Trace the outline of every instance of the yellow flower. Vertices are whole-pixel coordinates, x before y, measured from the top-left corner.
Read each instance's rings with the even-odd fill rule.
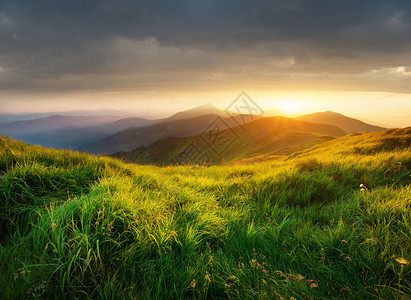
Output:
[[[399,263],[404,265],[408,265],[409,263],[409,261],[408,261],[404,258],[401,257],[401,258],[394,259]]]

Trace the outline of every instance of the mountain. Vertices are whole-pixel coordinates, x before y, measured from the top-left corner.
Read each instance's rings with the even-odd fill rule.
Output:
[[[36,119],[43,118],[55,115],[70,116],[83,116],[87,117],[92,116],[117,116],[123,118],[130,116],[137,116],[136,112],[125,110],[100,109],[99,109],[95,110],[81,110],[59,111],[50,112],[30,113],[20,113],[0,114],[0,122],[4,122],[23,121],[32,120]]]
[[[233,127],[248,121],[255,120],[258,116],[241,115],[229,118],[223,118],[218,115],[212,114],[207,114],[191,118],[175,119],[172,117],[166,120],[147,127],[141,128],[134,127],[123,130],[103,139],[80,146],[77,150],[93,153],[108,154],[120,151],[129,151],[141,146],[148,146],[160,139],[166,137],[184,137],[199,134],[201,133],[214,123],[218,119],[224,120],[222,126]],[[190,114],[189,112],[186,116]]]
[[[28,113],[26,114],[0,114],[0,122],[3,123],[18,121],[24,121],[37,119],[47,117],[51,115],[55,115],[60,113]]]
[[[102,124],[119,120],[122,117],[116,116],[73,116],[53,115],[51,116],[45,117],[32,120],[18,121],[9,122],[5,123],[0,126],[0,133],[13,135],[18,137],[58,129],[66,127],[74,127],[97,126]]]
[[[156,120],[151,120],[139,117],[123,117],[128,113],[124,111],[107,110],[81,111],[73,111],[63,112],[64,115],[43,116],[32,120],[17,121],[0,123],[0,133],[9,134],[19,138],[30,144],[56,148],[60,149],[77,148],[86,143],[90,143],[109,136],[131,127],[146,127],[161,122],[191,118],[206,114],[215,114],[221,116],[226,116],[225,112],[218,109],[210,104],[207,104],[185,111],[180,112],[170,117]],[[27,118],[40,115],[41,114],[29,114],[25,115],[15,115],[14,117]],[[101,116],[95,114],[112,111],[113,115]],[[72,116],[77,112],[78,116]]]
[[[345,116],[341,114],[335,112],[329,111],[324,112],[320,112],[301,116],[296,118],[296,119],[304,121],[319,123],[328,124],[336,126],[348,133],[359,132],[375,132],[385,130],[386,128],[381,127],[369,124],[359,120]]]
[[[197,117],[203,115],[211,114],[223,117],[228,117],[229,115],[224,111],[217,108],[213,105],[209,103],[205,104],[185,111],[179,112],[175,114],[168,118],[166,119],[171,120],[175,120],[192,118]]]
[[[82,127],[78,128],[68,127],[61,128],[36,134],[22,137],[23,140],[29,144],[38,145],[60,149],[76,148],[85,143],[89,143],[108,136],[130,127],[142,127],[149,126],[156,123],[156,120],[151,120],[135,117],[130,118],[125,118],[114,122],[110,122],[99,126],[89,127]]]
[[[287,155],[335,138],[345,136],[345,132],[335,126],[306,122],[284,117],[266,117],[248,123],[241,127],[235,127],[216,132],[209,132],[194,136],[179,138],[166,137],[147,147],[140,147],[129,152],[119,152],[111,156],[130,162],[155,164],[184,163],[199,163],[203,159],[208,162],[217,163],[242,159],[264,154],[279,155]],[[218,139],[213,137],[218,135]]]
[[[152,125],[160,121],[161,120],[152,120],[139,117],[128,117],[130,118],[126,118],[118,120],[114,122],[104,124],[98,127],[98,128],[107,132],[111,132],[113,133],[132,127],[144,127]]]

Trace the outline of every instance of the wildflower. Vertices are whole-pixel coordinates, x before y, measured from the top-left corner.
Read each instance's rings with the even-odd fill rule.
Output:
[[[404,258],[399,258],[395,259],[397,262],[403,265],[408,265],[409,263],[409,261]]]
[[[310,286],[310,288],[317,288],[318,286],[318,284],[316,283],[311,283]]]
[[[227,277],[226,281],[232,280],[236,280],[238,278],[234,275],[229,275],[231,276]]]
[[[363,192],[368,191],[368,189],[365,185],[361,183],[360,186],[360,191]]]
[[[253,268],[256,267],[257,263],[256,259],[252,259],[249,263],[251,264],[249,265]]]
[[[298,281],[302,280],[303,279],[305,278],[301,275],[297,275],[295,279]]]
[[[211,280],[210,276],[208,272],[206,272],[206,274],[204,278],[205,281],[209,283],[211,282]]]
[[[190,287],[194,289],[196,285],[196,282],[194,278],[190,284]]]

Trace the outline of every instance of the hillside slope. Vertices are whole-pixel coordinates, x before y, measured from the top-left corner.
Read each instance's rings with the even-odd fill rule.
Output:
[[[184,137],[199,134],[208,128],[219,116],[212,114],[208,114],[186,119],[168,120],[154,124],[154,125],[142,128],[129,128],[110,136],[91,143],[84,144],[78,148],[79,150],[94,153],[101,153],[108,154],[120,151],[129,151],[141,146],[147,146],[164,137]],[[222,118],[228,127],[234,127],[244,120],[242,116],[238,116],[230,118]],[[257,118],[255,115],[253,118],[245,118],[251,120]]]
[[[220,155],[215,153],[209,146],[201,142],[197,136],[181,138],[164,138],[147,147],[140,147],[128,152],[118,152],[109,156],[131,163],[146,164],[152,164],[156,165],[205,163],[218,164],[225,162],[229,162],[262,155],[288,155],[327,141],[334,139],[334,137],[312,133],[301,132],[289,133],[278,132],[274,135],[267,135],[254,141],[254,136],[242,136],[236,140],[226,149]],[[192,143],[199,147],[200,152],[198,156],[194,154],[191,157],[187,150]]]
[[[206,134],[182,138],[164,138],[147,147],[140,147],[129,152],[119,152],[112,155],[113,157],[120,158],[128,162],[155,164],[159,165],[166,164],[184,163],[188,164],[205,162],[218,163],[232,161],[270,153],[272,154],[285,155],[308,148],[312,146],[346,134],[342,130],[333,126],[299,121],[284,117],[269,117],[259,119],[248,123],[241,127],[235,127],[214,133],[210,136]]]
[[[0,137],[0,223],[2,227],[0,242],[0,293],[4,299],[44,298],[145,299],[161,298],[166,299],[284,298],[343,299],[400,299],[409,297],[411,282],[411,235],[411,186],[411,128],[372,133],[354,134],[329,141],[285,158],[277,158],[256,164],[232,166],[173,166],[161,168],[152,166],[126,165],[115,159],[25,145],[20,142]]]
[[[301,116],[296,118],[296,119],[304,121],[319,123],[327,124],[336,126],[348,133],[359,132],[375,132],[385,130],[386,128],[368,124],[362,121],[352,118],[345,116],[341,114],[330,111],[320,112]]]

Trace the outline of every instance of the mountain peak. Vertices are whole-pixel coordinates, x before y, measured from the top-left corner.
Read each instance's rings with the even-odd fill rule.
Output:
[[[208,102],[209,103],[206,103],[194,108],[195,109],[219,109],[212,104]]]
[[[214,106],[214,105],[210,103],[206,103],[204,104],[191,109],[179,112],[171,116],[169,119],[183,119],[190,118],[206,114],[214,114],[222,116],[226,114],[221,110]]]
[[[322,112],[318,112],[321,113],[331,115],[345,116],[343,114],[329,110],[326,111]]]

